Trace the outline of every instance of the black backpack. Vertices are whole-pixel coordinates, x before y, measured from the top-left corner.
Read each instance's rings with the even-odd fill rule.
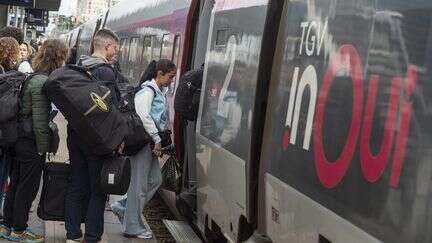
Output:
[[[112,154],[124,140],[128,132],[127,122],[124,116],[118,109],[112,93],[103,81],[97,80],[93,77],[90,70],[80,66],[72,65],[68,65],[54,71],[44,85],[44,90],[51,103],[52,101],[65,117],[69,125],[86,144],[90,151],[97,155],[103,155]]]
[[[18,125],[18,114],[20,107],[20,103],[21,91],[27,78],[26,74],[16,71],[9,71],[4,73],[0,73],[0,139],[0,146],[5,147],[12,146],[16,142],[18,135],[17,129]]]
[[[186,119],[192,121],[196,121],[200,101],[200,97],[202,81],[203,77],[203,68],[201,67],[200,69],[194,70],[189,71],[180,78],[179,85],[176,92],[174,103],[174,108],[176,113],[179,114]]]
[[[125,143],[124,154],[128,156],[132,156],[137,154],[143,147],[152,141],[151,137],[146,131],[140,118],[136,112],[134,102],[135,94],[139,91],[139,87],[134,87],[133,85],[122,83],[124,84],[119,84],[119,88],[121,96],[120,103],[120,109],[124,114],[127,118],[128,125],[129,131],[125,138]],[[155,91],[151,86],[150,88],[155,92]]]
[[[129,187],[131,175],[131,166],[129,158],[125,157],[113,156],[104,160],[104,161],[100,176],[100,186],[102,191],[107,194],[118,195],[123,195],[127,193]]]

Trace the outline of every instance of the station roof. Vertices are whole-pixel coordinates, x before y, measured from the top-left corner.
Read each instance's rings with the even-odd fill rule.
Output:
[[[50,11],[58,11],[60,6],[61,0],[35,0],[35,8],[38,9],[42,9]]]
[[[58,11],[60,6],[61,0],[0,0],[0,4],[4,5],[21,6],[32,8],[41,9],[51,11]]]

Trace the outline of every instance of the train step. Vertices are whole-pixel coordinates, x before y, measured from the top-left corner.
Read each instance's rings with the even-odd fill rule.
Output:
[[[167,220],[163,220],[163,222],[177,243],[203,243],[200,239],[196,234],[188,223],[184,221]]]

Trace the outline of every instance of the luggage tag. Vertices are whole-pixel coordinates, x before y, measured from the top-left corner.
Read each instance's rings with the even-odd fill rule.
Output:
[[[111,173],[109,173],[108,176],[108,184],[113,185],[115,184],[115,175]]]

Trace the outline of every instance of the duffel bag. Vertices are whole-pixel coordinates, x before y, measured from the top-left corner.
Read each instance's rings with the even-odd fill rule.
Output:
[[[103,192],[107,194],[118,195],[123,195],[127,193],[129,187],[131,174],[131,166],[129,158],[125,157],[116,156],[112,156],[105,159],[101,172],[100,179],[100,187]]]
[[[44,85],[44,89],[48,98],[52,101],[65,117],[71,127],[77,134],[84,141],[91,151],[97,155],[104,155],[111,154],[123,142],[128,130],[127,122],[124,115],[118,110],[114,102],[114,97],[109,88],[105,86],[103,81],[97,80],[93,77],[89,69],[79,66],[73,65],[69,65],[54,71]]]

